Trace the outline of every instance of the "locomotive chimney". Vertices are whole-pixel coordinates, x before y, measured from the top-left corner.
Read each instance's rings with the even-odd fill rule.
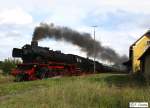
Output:
[[[31,46],[36,47],[38,46],[38,42],[36,41],[31,41]]]

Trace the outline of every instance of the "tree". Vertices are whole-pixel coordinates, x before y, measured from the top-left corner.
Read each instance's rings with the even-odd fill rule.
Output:
[[[22,62],[18,59],[13,59],[10,58],[6,59],[2,62],[0,64],[0,68],[3,72],[3,74],[7,75],[11,73],[11,70],[17,66],[17,64],[21,63]]]

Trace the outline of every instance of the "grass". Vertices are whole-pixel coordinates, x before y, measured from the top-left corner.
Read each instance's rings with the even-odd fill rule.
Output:
[[[128,107],[128,103],[132,101],[145,101],[150,103],[150,87],[148,86],[143,85],[134,80],[129,76],[124,74],[123,75],[119,74],[100,74],[96,75],[84,76],[77,77],[73,77],[53,78],[35,81],[25,82],[18,82],[20,83],[9,81],[10,82],[5,81],[1,83],[0,84],[0,108],[126,108]]]

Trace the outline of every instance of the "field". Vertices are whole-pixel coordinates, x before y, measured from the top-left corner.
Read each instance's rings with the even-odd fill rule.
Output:
[[[20,82],[13,82],[12,77],[8,77],[0,76],[0,108],[126,108],[128,107],[128,103],[132,101],[145,101],[150,103],[150,87],[132,79],[129,75],[123,74],[96,74],[98,75],[93,75],[74,77],[52,78],[41,80],[36,81]]]

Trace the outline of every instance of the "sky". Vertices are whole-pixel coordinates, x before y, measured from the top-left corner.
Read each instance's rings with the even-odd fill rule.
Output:
[[[21,48],[25,44],[30,44],[32,37],[33,32],[35,27],[39,25],[41,22],[48,23],[48,24],[53,23],[56,25],[69,27],[80,32],[85,32],[90,33],[93,37],[93,29],[91,26],[95,25],[99,26],[96,29],[96,40],[100,41],[103,46],[108,46],[112,48],[121,55],[128,55],[129,51],[129,46],[146,32],[150,27],[150,0],[4,0],[0,2],[0,60],[3,60],[9,57],[12,57],[12,49],[16,47],[17,48]],[[49,47],[54,50],[60,50],[64,53],[68,53],[75,54],[83,56],[86,56],[78,47],[66,42],[61,41],[57,41],[49,39],[46,39],[39,41],[39,45]]]

